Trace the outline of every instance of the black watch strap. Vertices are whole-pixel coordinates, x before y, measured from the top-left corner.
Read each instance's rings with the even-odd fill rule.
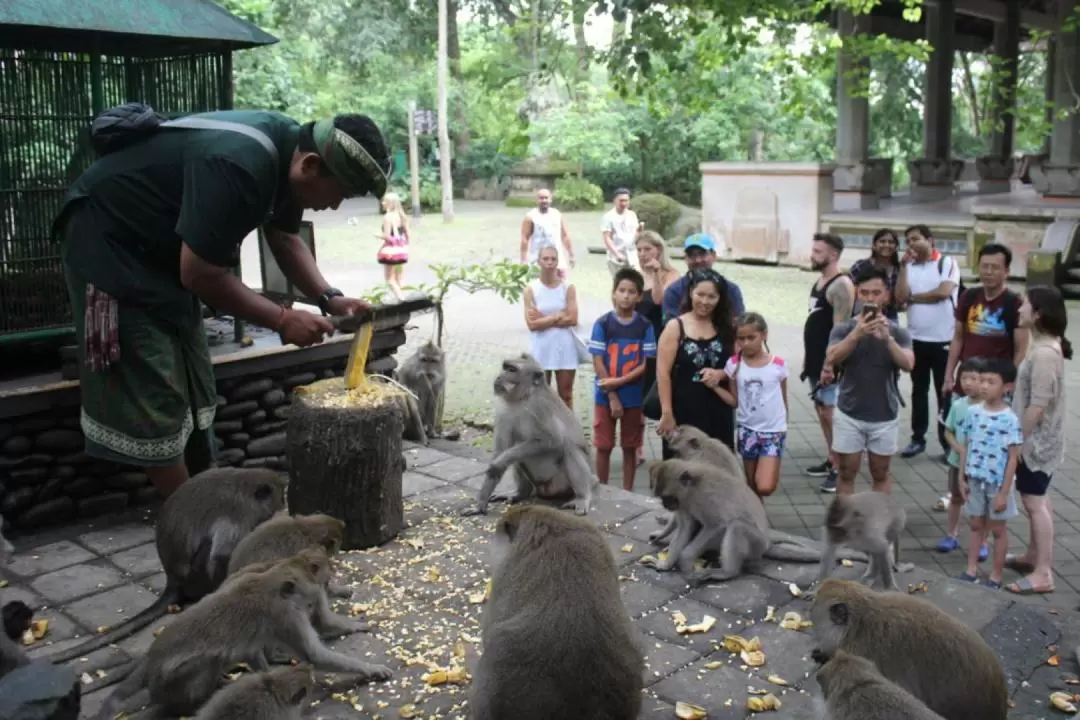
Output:
[[[318,298],[318,307],[324,315],[329,315],[329,304],[332,299],[336,297],[343,297],[344,293],[339,289],[331,287],[324,291]]]

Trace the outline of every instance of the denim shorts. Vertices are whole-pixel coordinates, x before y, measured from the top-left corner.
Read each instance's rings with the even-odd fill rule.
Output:
[[[825,407],[835,407],[837,401],[838,391],[838,384],[834,382],[826,386],[818,387],[817,380],[808,380],[811,387],[811,397],[816,404]]]
[[[782,457],[787,432],[758,432],[739,426],[737,433],[737,448],[741,457],[745,459],[757,459],[763,457]]]
[[[1000,513],[994,510],[994,499],[1000,487],[972,479],[969,483],[969,496],[963,508],[966,515],[971,518],[985,518],[992,521],[1005,521],[1015,518],[1018,514],[1015,489],[1010,491],[1006,509]]]

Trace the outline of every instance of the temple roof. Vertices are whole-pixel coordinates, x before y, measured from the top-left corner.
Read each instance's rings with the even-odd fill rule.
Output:
[[[3,0],[0,4],[0,47],[23,49],[86,52],[120,55],[160,56],[229,51],[275,43],[278,39],[254,25],[230,13],[209,0],[30,0]]]

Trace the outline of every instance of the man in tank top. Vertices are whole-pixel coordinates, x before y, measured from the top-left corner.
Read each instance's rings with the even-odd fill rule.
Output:
[[[825,478],[821,486],[821,492],[832,493],[836,491],[837,467],[832,447],[832,426],[834,409],[837,399],[837,386],[833,368],[826,366],[825,359],[830,334],[834,326],[847,322],[851,317],[854,304],[854,288],[850,278],[839,271],[839,261],[845,245],[841,237],[833,234],[819,233],[813,236],[811,255],[811,268],[821,273],[810,291],[809,310],[804,327],[804,359],[802,377],[811,385],[811,395],[829,454],[824,462],[806,469],[808,475]]]
[[[564,279],[575,263],[570,236],[561,212],[551,206],[552,194],[550,190],[542,188],[536,192],[537,206],[526,214],[521,227],[520,260],[521,264],[536,264],[539,250],[546,244],[554,245],[558,252],[558,262],[559,276]]]

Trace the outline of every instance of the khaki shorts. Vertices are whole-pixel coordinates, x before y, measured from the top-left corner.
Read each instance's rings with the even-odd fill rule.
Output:
[[[898,419],[882,422],[867,422],[858,420],[844,414],[837,408],[834,413],[832,430],[833,436],[832,450],[841,454],[860,454],[865,451],[881,456],[892,456],[898,451]]]

